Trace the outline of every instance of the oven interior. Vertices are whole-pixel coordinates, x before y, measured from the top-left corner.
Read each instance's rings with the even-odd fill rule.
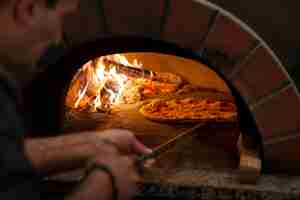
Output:
[[[145,69],[141,78],[145,80],[145,71],[153,73],[170,73],[181,77],[185,84],[179,88],[170,88],[166,91],[161,90],[161,85],[153,89],[159,94],[155,96],[161,98],[180,91],[186,84],[198,90],[191,93],[201,98],[208,98],[233,101],[237,109],[237,120],[233,123],[212,123],[199,133],[181,143],[174,148],[160,156],[148,175],[146,181],[151,182],[170,182],[179,183],[192,182],[193,175],[189,172],[206,169],[220,170],[224,169],[233,170],[238,167],[237,141],[240,134],[246,135],[253,139],[255,146],[259,147],[261,159],[263,155],[261,144],[261,140],[249,109],[241,96],[226,78],[204,57],[188,49],[184,49],[169,43],[141,37],[113,37],[90,42],[66,52],[56,63],[41,74],[27,87],[25,103],[27,109],[32,109],[31,117],[35,123],[30,128],[31,136],[51,136],[59,134],[66,134],[89,130],[103,130],[109,128],[125,128],[133,131],[139,139],[147,145],[153,148],[167,141],[193,125],[189,123],[162,123],[146,119],[137,110],[145,101],[139,97],[127,97],[136,92],[136,88],[129,87],[128,80],[135,81],[141,77],[133,78],[130,74],[125,77],[117,73],[113,66],[122,65]],[[113,64],[108,65],[106,75],[115,78],[112,82],[107,81],[99,94],[99,87],[92,89],[95,82],[89,70],[91,65],[103,62],[103,59],[109,59]],[[70,181],[80,177],[77,172],[59,176],[59,180]],[[173,179],[171,174],[189,171],[183,180]],[[120,89],[126,87],[126,81],[130,91],[125,95],[116,94]],[[83,81],[89,76],[89,87],[86,86],[87,81]],[[143,94],[148,94],[144,87]],[[185,93],[179,96],[184,97]]]

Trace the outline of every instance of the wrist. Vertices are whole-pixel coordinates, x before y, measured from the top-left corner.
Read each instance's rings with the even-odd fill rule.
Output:
[[[104,200],[112,200],[112,194],[111,181],[109,176],[106,172],[99,170],[92,170],[84,179],[78,188],[73,191],[67,199],[70,200],[95,199],[99,199],[99,197]]]
[[[117,185],[116,178],[111,169],[110,166],[102,163],[92,163],[87,167],[86,172],[86,177],[90,177],[90,176],[94,177],[99,176],[99,175],[103,177],[104,176],[107,178],[105,179],[109,179],[111,191],[111,199],[114,200],[118,200],[119,195],[119,191]]]

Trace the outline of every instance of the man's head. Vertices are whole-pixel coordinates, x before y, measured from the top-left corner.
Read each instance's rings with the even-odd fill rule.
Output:
[[[8,65],[34,65],[50,44],[61,42],[62,34],[62,23],[64,15],[76,9],[79,0],[0,0],[0,63]],[[34,69],[21,69],[17,68],[12,70],[29,71]]]

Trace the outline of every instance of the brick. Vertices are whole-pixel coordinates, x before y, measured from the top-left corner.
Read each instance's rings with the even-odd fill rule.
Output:
[[[80,1],[79,7],[78,11],[73,13],[66,16],[64,22],[64,30],[66,38],[67,41],[72,44],[76,44],[81,43],[95,39],[104,35],[103,24],[103,20],[101,17],[100,11],[99,4],[98,0],[91,0],[89,1]]]
[[[265,167],[267,172],[269,173],[273,173],[277,172],[286,173],[297,175],[300,175],[300,147],[299,149],[300,143],[300,135],[297,136],[299,137],[294,137],[284,141],[273,144],[265,145],[264,147]]]
[[[245,57],[257,43],[257,40],[249,33],[245,30],[243,28],[239,23],[232,19],[226,16],[219,14],[216,19],[213,27],[211,31],[208,35],[206,39],[204,44],[205,48],[204,55],[210,60],[211,60],[216,67],[221,69],[225,73],[230,73],[234,66],[240,59]]]
[[[297,91],[294,86],[289,86],[283,90],[278,94],[272,98],[271,98],[262,104],[254,108],[253,111],[254,116],[259,129],[262,135],[264,142],[267,142],[267,140],[276,137],[283,136],[290,132],[294,132],[300,129],[300,119],[299,115],[300,111],[300,100]]]
[[[172,0],[171,3],[171,8],[170,13],[167,17],[166,22],[163,33],[163,39],[172,42],[176,43],[181,46],[185,48],[189,48],[197,50],[201,49],[201,45],[203,41],[204,36],[206,35],[209,28],[209,25],[211,18],[215,11],[201,4],[194,1]]]
[[[145,1],[135,0],[128,0],[124,1],[116,0],[104,0],[103,3],[105,13],[105,17],[107,21],[108,26],[113,34],[122,35],[133,35],[154,36],[159,33],[160,29],[160,24],[163,13],[164,3],[166,1],[158,0]]]
[[[279,88],[284,82],[288,82],[289,78],[287,76],[284,72],[281,66],[271,55],[268,50],[261,46],[252,54],[247,59],[239,68],[232,79],[232,81],[235,86],[246,99],[248,99],[248,103],[252,104],[256,102],[263,97],[270,94],[273,90]]]

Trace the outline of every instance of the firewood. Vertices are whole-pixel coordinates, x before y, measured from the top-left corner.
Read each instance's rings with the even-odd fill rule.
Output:
[[[241,134],[240,134],[237,146],[238,148],[240,158],[239,165],[239,180],[241,183],[250,184],[255,184],[260,176],[262,164],[261,160],[259,156],[259,150],[258,145],[255,145],[255,143],[251,137]]]
[[[150,81],[155,74],[155,73],[149,70],[145,69],[137,68],[129,66],[124,65],[108,59],[104,58],[101,61],[107,65],[113,65],[115,66],[118,73],[122,73],[130,77],[135,78],[139,78],[150,79]]]
[[[116,62],[115,61],[104,58],[101,60],[107,65],[113,65],[115,66],[118,73],[122,73],[130,77],[135,78],[142,78],[154,81],[164,82],[167,83],[179,85],[183,82],[181,77],[175,74],[164,72],[157,73],[152,71],[145,68],[137,68],[129,66],[124,65]]]

